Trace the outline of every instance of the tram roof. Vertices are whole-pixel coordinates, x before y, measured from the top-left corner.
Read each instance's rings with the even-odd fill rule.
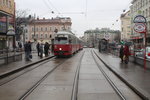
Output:
[[[70,35],[68,34],[75,35],[71,32],[67,31],[60,31],[56,34],[65,34]]]

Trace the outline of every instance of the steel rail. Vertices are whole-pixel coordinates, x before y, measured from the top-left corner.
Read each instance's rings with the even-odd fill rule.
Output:
[[[9,79],[6,81],[0,83],[0,87],[1,86],[9,82],[10,82],[15,79],[25,74],[26,73],[31,71],[41,66],[42,65],[43,65],[48,62],[49,62],[49,59],[52,60],[56,58],[55,56],[54,58],[50,58],[45,60],[46,61],[41,62],[39,63],[41,64],[37,63],[38,65],[33,68],[30,69],[14,77]],[[28,67],[26,68],[25,68],[17,72],[10,74],[12,75],[24,70],[28,68],[30,68]],[[33,64],[35,65],[37,64]],[[31,67],[34,65],[31,66],[30,67]]]
[[[85,52],[85,50],[80,58],[79,62],[77,67],[75,76],[74,81],[72,93],[71,100],[77,100],[78,88],[79,77],[79,73],[81,65],[81,63]]]
[[[44,61],[52,58],[56,56],[50,56],[52,57],[48,57],[43,59],[42,60],[31,63],[28,64],[17,69],[11,71],[7,73],[5,73],[1,75],[0,74],[0,79],[6,78],[7,77],[13,74],[23,70],[29,67],[42,62]]]
[[[96,60],[96,58],[94,56],[93,52],[91,50],[91,53],[93,57],[95,62],[102,73],[112,87],[121,99],[122,100],[127,100],[125,97],[117,87],[115,84],[109,77],[105,72],[101,66],[100,66]]]
[[[46,73],[48,74],[46,74],[37,82],[29,89],[28,90],[27,92],[22,95],[19,99],[20,100],[24,100],[27,96],[31,94],[34,89],[35,91],[36,87],[37,87],[51,74],[55,69],[67,61],[64,61],[62,62],[56,66],[51,70],[48,72]]]
[[[135,92],[133,93],[135,93],[143,100],[150,100],[148,96],[146,95],[145,95],[133,86],[133,84],[131,84],[128,82],[123,78],[116,72],[110,67],[109,66],[109,65],[104,62],[98,55],[94,50],[95,55],[97,56],[100,61],[102,61],[103,64],[112,72],[123,82],[132,90]]]

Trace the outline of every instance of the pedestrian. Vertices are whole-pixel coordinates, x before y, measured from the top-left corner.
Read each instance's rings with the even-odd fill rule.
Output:
[[[129,47],[126,43],[125,45],[124,50],[124,55],[125,63],[128,63],[129,59],[130,51],[129,52]]]
[[[121,60],[121,62],[123,62],[124,50],[123,45],[121,45],[120,52],[119,51],[119,56]]]
[[[26,61],[30,61],[32,58],[31,50],[32,52],[31,46],[31,42],[29,41],[30,42],[26,42],[24,46],[25,56]]]
[[[38,56],[40,56],[40,43],[38,42],[36,46],[37,50]]]
[[[40,53],[40,57],[43,58],[43,43],[40,43],[39,46]]]
[[[45,56],[46,58],[48,55],[49,45],[47,41],[44,46],[44,50]]]
[[[20,42],[18,42],[19,50],[17,51],[22,51],[22,43]]]

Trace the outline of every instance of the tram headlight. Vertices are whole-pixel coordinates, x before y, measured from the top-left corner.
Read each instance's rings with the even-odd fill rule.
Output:
[[[62,49],[63,48],[59,48],[60,52]]]

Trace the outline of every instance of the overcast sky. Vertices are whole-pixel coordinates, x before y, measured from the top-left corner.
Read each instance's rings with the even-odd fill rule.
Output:
[[[108,27],[106,28],[116,29],[120,30],[120,14],[124,12],[123,11],[124,9],[128,10],[131,2],[133,0],[15,0],[16,4],[16,9],[27,10],[25,9],[29,10],[29,14],[33,14],[34,16],[34,13],[41,18],[46,17],[44,18],[49,18],[58,16],[63,17],[70,17],[72,20],[72,31],[78,36],[82,36],[86,30],[90,29],[101,28]],[[54,14],[50,13],[54,10]],[[116,20],[119,20],[117,23]]]

